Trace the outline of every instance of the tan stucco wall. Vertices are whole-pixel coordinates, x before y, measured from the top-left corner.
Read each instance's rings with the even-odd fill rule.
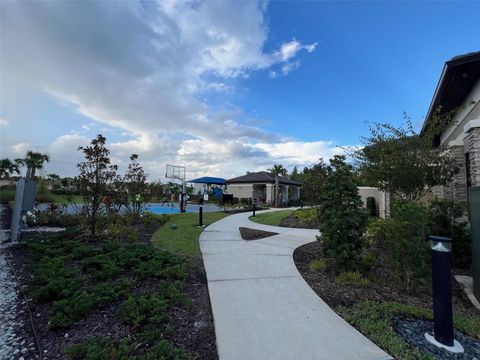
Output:
[[[252,184],[231,184],[230,186],[229,184],[226,193],[231,194],[232,194],[234,198],[252,198],[253,191],[253,187]]]
[[[376,198],[375,199],[377,211],[380,217],[384,218],[389,216],[390,212],[390,196],[377,188],[373,187],[368,187],[360,186],[358,188],[359,194],[361,198],[363,203],[363,207],[366,208],[367,198],[370,197]]]

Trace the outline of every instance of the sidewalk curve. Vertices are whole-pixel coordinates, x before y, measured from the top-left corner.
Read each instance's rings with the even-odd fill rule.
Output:
[[[224,218],[207,227],[200,236],[200,244],[208,281],[208,286],[212,307],[218,351],[220,360],[301,360],[305,359],[352,360],[369,360],[392,359],[389,355],[365,337],[341,318],[312,290],[299,273],[293,261],[293,253],[295,248],[315,240],[318,230],[277,227],[254,223],[247,219],[252,213],[241,213]],[[239,226],[279,233],[278,235],[254,241],[245,241],[240,237]]]

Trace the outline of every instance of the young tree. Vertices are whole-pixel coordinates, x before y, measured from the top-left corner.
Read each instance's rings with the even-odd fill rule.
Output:
[[[337,155],[330,159],[330,163],[326,168],[326,176],[320,192],[319,201],[318,212],[320,220],[320,238],[325,255],[332,259],[338,268],[342,270],[350,270],[354,268],[360,256],[363,245],[363,235],[366,228],[367,218],[365,211],[362,208],[362,202],[354,178],[351,166],[345,162],[346,157]]]
[[[35,179],[35,173],[37,169],[42,169],[45,162],[51,161],[49,155],[38,152],[31,151],[27,151],[26,155],[24,159],[18,159],[23,165],[27,166],[26,179]]]
[[[318,164],[316,164],[310,168],[306,167],[304,168],[299,181],[303,182],[302,183],[302,198],[308,203],[314,205],[318,205],[320,202],[320,196],[322,189],[324,183],[327,175],[327,167],[323,160],[324,159],[320,159]]]
[[[445,147],[433,148],[432,143],[434,134],[437,130],[433,127],[421,136],[414,130],[411,121],[406,117],[406,127],[395,127],[389,124],[376,124],[370,127],[371,136],[363,138],[364,147],[353,151],[352,155],[356,159],[361,175],[366,181],[383,190],[396,194],[405,199],[418,199],[429,189],[434,186],[447,184],[458,170],[451,152]]]
[[[282,166],[284,165],[278,164],[274,164],[272,168],[266,170],[269,172],[273,174],[273,175],[277,175],[286,176],[288,173],[287,169]]]
[[[144,171],[143,167],[138,163],[138,154],[132,154],[130,158],[131,162],[128,166],[128,169],[123,179],[123,182],[127,193],[125,206],[128,212],[137,217],[145,210],[145,200],[148,194],[147,174]]]
[[[89,146],[79,147],[78,150],[83,152],[86,160],[77,164],[79,175],[74,179],[78,187],[88,211],[88,217],[91,235],[95,237],[96,233],[97,219],[103,196],[107,194],[107,187],[116,177],[116,172],[118,168],[116,165],[111,165],[109,156],[111,152],[105,147],[106,138],[99,133],[96,138],[91,141]]]

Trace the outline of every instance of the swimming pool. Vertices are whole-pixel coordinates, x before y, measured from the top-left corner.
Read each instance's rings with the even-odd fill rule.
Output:
[[[176,214],[180,213],[180,211],[178,203],[174,203],[172,208],[171,203],[167,203],[162,206],[162,203],[146,203],[146,210],[152,213],[157,214]],[[214,204],[203,204],[205,205],[191,204],[187,203],[186,213],[198,213],[201,205],[204,212],[223,211],[223,208],[219,207]],[[72,214],[76,213],[81,210],[82,204],[68,204],[65,208],[65,212]],[[44,211],[48,209],[48,204],[39,204],[37,207],[39,210]]]
[[[173,209],[170,204],[171,203],[166,203],[163,207],[161,203],[148,203],[147,206],[147,210],[155,214],[175,214],[180,213],[180,210],[178,204],[174,204]],[[210,204],[199,205],[197,204],[187,204],[186,211],[188,213],[195,213],[199,212],[200,205],[203,209],[203,212],[223,211],[223,208],[216,206],[218,205]]]

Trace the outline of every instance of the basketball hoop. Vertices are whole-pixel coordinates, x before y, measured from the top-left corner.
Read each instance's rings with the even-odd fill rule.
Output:
[[[166,173],[165,177],[168,178],[176,179],[184,181],[185,180],[186,172],[186,167],[182,166],[171,165],[167,165],[166,168]]]
[[[186,185],[185,181],[186,171],[186,167],[182,166],[171,165],[167,165],[166,168],[166,172],[165,177],[168,178],[180,180],[182,181],[182,192],[180,198],[180,212],[186,212]]]

